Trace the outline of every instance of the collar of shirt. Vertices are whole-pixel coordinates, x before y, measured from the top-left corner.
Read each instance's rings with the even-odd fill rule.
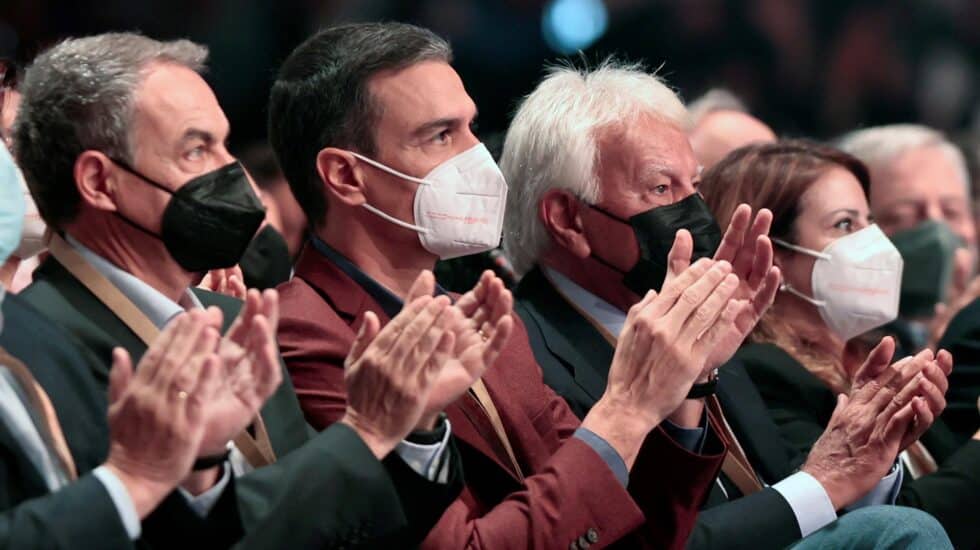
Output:
[[[605,328],[609,333],[618,337],[626,321],[626,313],[578,285],[557,271],[546,267],[542,267],[551,282],[570,300],[582,311],[586,313],[592,320]]]
[[[69,235],[66,235],[66,241],[79,252],[82,257],[115,286],[142,312],[146,315],[155,326],[162,329],[170,319],[182,312],[192,309],[202,309],[203,305],[190,289],[186,289],[179,303],[173,301],[143,281],[93,252]]]
[[[383,285],[365,273],[353,263],[318,237],[314,235],[310,238],[314,248],[353,280],[377,302],[388,317],[392,318],[397,315],[404,305],[404,301]],[[448,294],[442,287],[436,284],[435,295]]]

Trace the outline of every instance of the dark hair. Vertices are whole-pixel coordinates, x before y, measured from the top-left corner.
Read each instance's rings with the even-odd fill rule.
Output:
[[[428,30],[404,23],[360,23],[336,26],[322,30],[297,47],[282,65],[270,92],[268,129],[269,139],[292,191],[313,226],[318,225],[326,214],[326,203],[315,165],[316,155],[325,147],[350,148],[368,156],[375,154],[374,129],[382,107],[375,104],[370,96],[367,85],[370,78],[381,71],[396,70],[429,60],[452,62],[452,52],[447,42]]]
[[[838,149],[808,140],[784,140],[779,142],[748,145],[733,151],[704,174],[699,189],[720,225],[726,228],[738,204],[747,203],[754,211],[766,207],[774,214],[769,236],[795,242],[794,226],[799,213],[800,199],[813,183],[829,169],[836,166],[851,172],[860,183],[867,197],[870,181],[868,170],[860,160]]]
[[[274,151],[265,141],[248,146],[236,156],[253,178],[259,188],[265,190],[283,182],[283,175]]]

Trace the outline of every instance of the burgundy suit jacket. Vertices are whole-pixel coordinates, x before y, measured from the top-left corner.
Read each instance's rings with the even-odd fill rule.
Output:
[[[484,412],[469,393],[445,410],[461,453],[466,480],[463,494],[450,506],[424,542],[423,548],[487,548],[491,549],[570,548],[588,540],[594,549],[614,544],[632,547],[682,548],[722,463],[725,448],[714,438],[705,447],[711,455],[692,455],[657,428],[646,440],[631,473],[628,491],[622,487],[607,464],[590,446],[572,435],[580,423],[562,399],[545,385],[524,330],[519,323],[497,363],[482,378],[496,406],[525,477],[523,484],[516,475]],[[308,245],[297,262],[294,279],[278,287],[281,296],[280,347],[307,419],[318,430],[340,419],[345,410],[344,361],[366,311],[374,311],[384,323],[388,318],[371,295],[313,247]]]

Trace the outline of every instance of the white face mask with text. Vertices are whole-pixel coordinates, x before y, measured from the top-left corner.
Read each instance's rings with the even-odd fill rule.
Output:
[[[900,253],[876,224],[835,240],[820,252],[795,245],[779,239],[772,239],[775,244],[816,258],[811,277],[813,297],[807,296],[787,283],[782,284],[781,290],[791,293],[817,307],[826,325],[846,341],[865,332],[889,323],[897,317],[898,311],[903,263]]]
[[[364,208],[392,223],[417,232],[423,247],[443,260],[482,252],[496,248],[500,244],[507,187],[502,174],[486,147],[481,143],[441,163],[423,178],[409,176],[378,162],[353,152],[354,156],[383,171],[419,185],[414,197],[414,224],[400,220],[366,203]]]

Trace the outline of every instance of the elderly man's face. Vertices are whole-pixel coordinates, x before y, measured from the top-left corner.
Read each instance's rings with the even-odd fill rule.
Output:
[[[18,91],[11,89],[2,92],[2,109],[0,109],[0,135],[3,136],[6,146],[10,149],[12,145],[12,141],[11,137],[16,114],[21,100],[21,95]]]
[[[144,80],[137,90],[131,135],[134,151],[133,168],[172,191],[176,191],[191,179],[235,161],[227,150],[226,144],[229,134],[229,124],[212,90],[199,74],[185,67],[158,62],[150,67]],[[141,220],[148,230],[160,234],[162,215],[172,195],[149,185],[130,173],[121,171],[126,185],[133,192],[120,194],[118,207],[133,219]]]
[[[732,151],[748,144],[774,142],[776,137],[772,130],[760,120],[746,113],[729,110],[722,110],[708,113],[690,133],[690,140],[698,160],[706,170],[720,161]]]
[[[651,116],[645,116],[622,128],[610,128],[600,132],[597,141],[599,149],[598,172],[600,183],[600,199],[597,206],[623,219],[651,209],[675,203],[695,193],[700,175],[700,168],[686,135],[678,126]],[[594,209],[584,209],[585,229],[589,243],[604,259],[623,271],[629,270],[639,260],[639,251],[632,226],[616,221]]]
[[[976,229],[973,223],[966,183],[947,154],[940,147],[925,147],[904,153],[888,166],[872,170],[872,182],[870,200],[872,214],[884,232],[889,235],[911,228],[926,220],[946,222],[952,231],[971,247],[976,246]]]
[[[471,148],[479,142],[471,130],[477,115],[476,107],[455,70],[448,63],[432,61],[419,63],[397,71],[385,71],[372,77],[368,84],[369,92],[381,114],[374,129],[374,138],[376,146],[375,160],[408,175],[421,178],[445,161]],[[369,178],[365,193],[367,202],[401,220],[414,224],[413,199],[418,185],[391,175],[374,167],[367,167]],[[384,231],[394,231],[405,236],[406,242],[419,243],[415,233],[378,220],[384,224]]]

